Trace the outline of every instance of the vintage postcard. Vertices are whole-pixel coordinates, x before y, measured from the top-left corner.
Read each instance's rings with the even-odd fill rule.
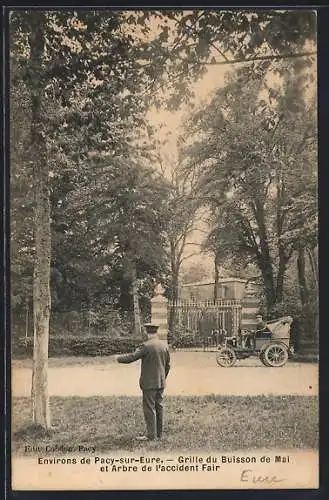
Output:
[[[317,14],[311,10],[210,10],[119,10],[71,8],[8,10],[10,67],[10,188],[12,396],[11,483],[13,490],[56,490],[315,489],[319,488],[318,336],[317,51]]]

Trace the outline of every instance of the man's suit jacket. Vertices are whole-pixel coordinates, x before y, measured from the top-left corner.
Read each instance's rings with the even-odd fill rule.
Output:
[[[131,354],[127,354],[118,356],[117,361],[120,363],[130,363],[135,361],[141,359],[141,373],[139,382],[141,390],[154,389],[161,389],[165,387],[166,378],[170,369],[170,354],[167,344],[156,337],[151,339],[150,339],[137,348],[135,352]]]

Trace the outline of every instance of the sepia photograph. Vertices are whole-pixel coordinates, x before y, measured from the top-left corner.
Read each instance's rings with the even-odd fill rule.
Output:
[[[317,11],[308,9],[239,8],[179,9],[42,8],[8,9],[10,136],[10,327],[11,361],[11,487],[13,491],[30,490],[194,490],[319,489],[319,341],[317,59]]]

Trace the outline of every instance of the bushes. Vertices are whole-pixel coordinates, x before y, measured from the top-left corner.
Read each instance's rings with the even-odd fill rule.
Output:
[[[275,304],[269,312],[266,312],[266,306],[264,298],[260,309],[263,314],[264,318],[268,321],[287,315],[292,316],[293,320],[290,331],[291,341],[296,352],[307,350],[318,350],[318,344],[319,329],[318,322],[318,301],[317,292],[313,290],[310,294],[308,302],[302,305],[300,299],[298,286],[294,286],[290,283],[286,287],[282,302]]]
[[[176,348],[184,348],[203,347],[205,342],[201,340],[203,339],[197,338],[193,335],[184,335],[182,336],[176,336],[172,342],[172,346]]]
[[[88,336],[83,337],[73,336],[50,336],[49,341],[49,357],[80,356],[107,356],[122,353],[126,353],[132,351],[144,341],[140,338],[111,338],[107,336],[98,337]],[[12,357],[18,359],[33,356],[33,337],[12,339]]]
[[[52,311],[50,319],[49,330],[51,336],[86,336],[96,336],[127,337],[133,330],[133,322],[130,313],[125,313],[109,310],[99,311],[85,310],[73,311]],[[33,314],[28,314],[28,320],[26,323],[26,309],[17,310],[17,308],[11,312],[12,338],[18,339],[20,337],[24,336],[26,331],[31,335],[33,331]]]

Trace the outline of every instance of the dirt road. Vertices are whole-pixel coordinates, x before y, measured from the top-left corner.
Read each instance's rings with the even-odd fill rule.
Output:
[[[215,353],[207,352],[173,352],[172,357],[172,368],[168,378],[166,395],[204,395],[208,394],[231,395],[318,395],[318,366],[314,364],[288,362],[283,368],[267,368],[256,358],[238,361],[234,367],[228,368],[221,368],[216,364]],[[49,367],[49,395],[54,396],[80,396],[139,395],[140,391],[138,383],[140,366],[140,361],[127,365],[117,364],[112,357],[97,360],[88,358],[77,364],[71,360],[65,367],[65,360],[50,360]],[[31,367],[14,362],[12,373],[13,396],[29,396],[31,388]]]

